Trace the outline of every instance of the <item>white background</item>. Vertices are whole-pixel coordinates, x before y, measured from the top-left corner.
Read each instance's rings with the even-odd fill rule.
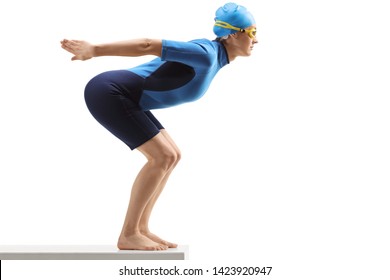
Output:
[[[247,0],[238,3],[248,7],[257,20],[259,42],[250,58],[238,58],[219,73],[205,96],[197,102],[155,112],[182,150],[183,158],[156,207],[150,227],[159,235],[171,241],[190,246],[190,262],[206,265],[274,265],[273,279],[389,279],[389,221],[390,115],[390,54],[390,10],[386,1],[373,0],[367,1],[330,0],[326,1],[282,0],[269,1]],[[215,10],[226,2],[209,0],[185,1],[78,1],[20,1],[1,1],[0,8],[1,41],[0,164],[0,244],[115,244],[123,222],[132,182],[145,160],[137,151],[132,152],[95,121],[84,104],[83,89],[88,80],[102,71],[132,67],[153,57],[130,58],[104,57],[82,62],[70,62],[71,55],[60,48],[60,39],[81,39],[96,43],[142,37],[188,40],[201,37],[213,39],[212,27]],[[20,263],[10,262],[9,279],[19,279],[33,272],[42,279],[51,279],[60,263],[52,263],[42,271],[15,269]],[[98,273],[79,271],[96,279],[115,278],[116,268],[123,264],[91,263]],[[66,279],[77,271],[68,269]],[[78,269],[87,263],[73,265]]]

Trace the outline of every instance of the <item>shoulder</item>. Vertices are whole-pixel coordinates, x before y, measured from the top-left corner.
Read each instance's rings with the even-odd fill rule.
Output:
[[[171,52],[170,51],[176,52],[177,51],[191,55],[213,57],[218,56],[222,49],[220,43],[214,40],[205,39],[206,38],[195,39],[188,41],[181,41],[163,40],[163,51]]]
[[[180,41],[163,39],[162,42],[162,46],[166,48],[190,48],[198,46],[208,48],[214,49],[218,49],[218,42],[202,38],[204,39],[196,39],[188,41]]]
[[[196,39],[185,42],[183,41],[163,40],[162,45],[162,52],[161,59],[164,61],[174,61],[183,63],[194,66],[205,67],[215,64],[215,61],[219,60],[221,53],[221,47],[219,42],[208,40],[210,39]]]

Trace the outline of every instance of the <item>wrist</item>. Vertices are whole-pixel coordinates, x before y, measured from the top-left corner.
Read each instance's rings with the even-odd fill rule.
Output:
[[[100,53],[101,47],[100,49],[99,45],[91,45],[91,53],[92,57],[97,57],[101,55]]]

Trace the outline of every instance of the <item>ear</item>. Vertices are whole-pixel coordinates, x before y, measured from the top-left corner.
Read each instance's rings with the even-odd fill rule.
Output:
[[[238,32],[231,34],[228,35],[235,39],[238,38]]]

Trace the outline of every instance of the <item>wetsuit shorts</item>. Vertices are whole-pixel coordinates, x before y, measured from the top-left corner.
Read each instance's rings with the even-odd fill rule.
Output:
[[[97,121],[114,135],[125,143],[132,150],[143,144],[158,134],[160,130],[164,128],[158,120],[153,115],[150,111],[142,110],[138,104],[142,91],[144,79],[128,70],[114,70],[101,73],[90,80],[86,86],[84,95],[86,104],[90,112]]]

